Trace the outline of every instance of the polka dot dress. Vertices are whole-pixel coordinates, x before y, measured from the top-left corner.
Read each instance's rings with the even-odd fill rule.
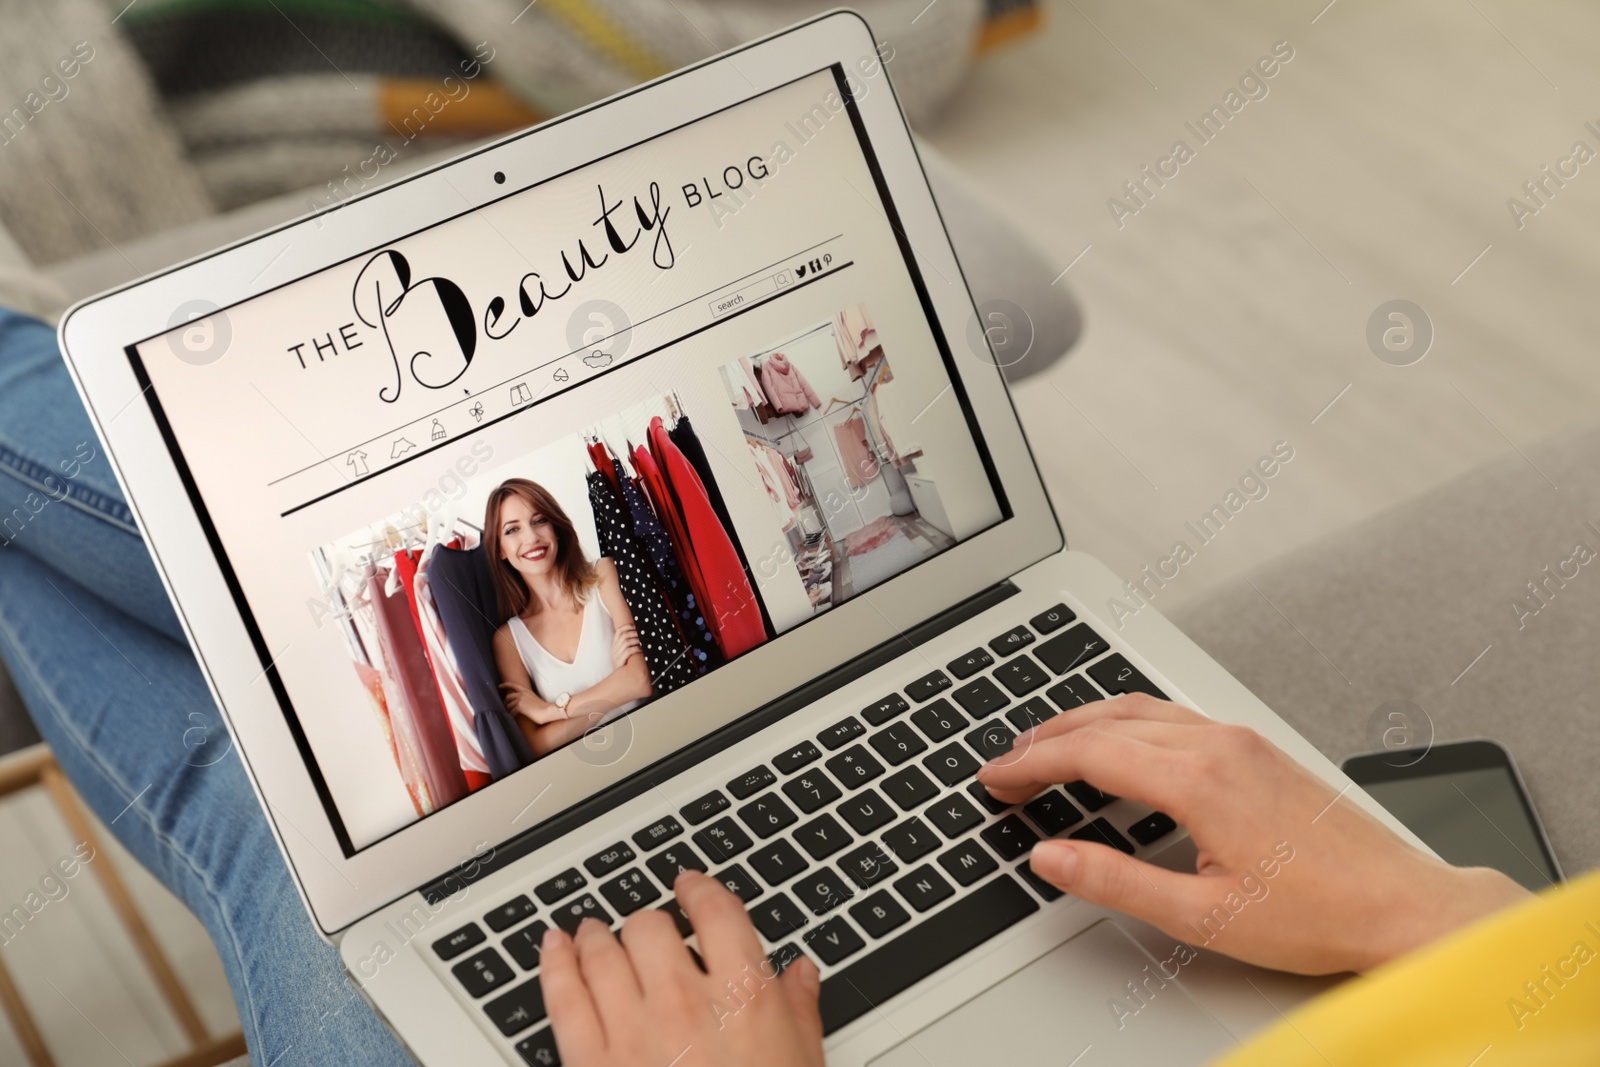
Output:
[[[588,475],[590,499],[602,554],[612,559],[617,569],[622,593],[632,613],[657,697],[678,688],[697,677],[695,665],[698,661],[684,640],[656,569],[637,536],[632,519],[602,474],[594,471]]]

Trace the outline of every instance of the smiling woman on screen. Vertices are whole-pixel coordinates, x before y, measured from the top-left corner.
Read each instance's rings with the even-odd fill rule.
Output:
[[[593,564],[585,557],[570,519],[549,491],[528,479],[513,478],[496,487],[487,501],[484,529],[493,562],[493,580],[501,616],[508,620],[495,632],[494,652],[506,706],[515,716],[535,755],[539,757],[583,735],[590,728],[633,708],[653,692],[631,612],[624,600],[613,561],[603,557]]]

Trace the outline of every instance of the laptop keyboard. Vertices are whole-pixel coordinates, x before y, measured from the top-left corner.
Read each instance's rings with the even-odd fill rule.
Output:
[[[614,926],[642,907],[662,907],[690,939],[693,933],[670,890],[682,870],[710,871],[744,902],[778,970],[808,953],[822,972],[821,1009],[826,1032],[833,1032],[1064,895],[1031,872],[1025,858],[1035,842],[1052,835],[1101,842],[1131,855],[1178,829],[1167,815],[1152,811],[1131,822],[1098,814],[1118,799],[1080,781],[1050,790],[1017,807],[997,802],[974,777],[982,762],[1008,752],[1018,733],[1083,703],[1134,691],[1165,697],[1143,674],[1063,604],[1057,604],[822,731],[586,859],[532,886],[532,895],[517,895],[433,943],[432,949],[528,1065],[558,1067],[558,1053],[547,1020],[538,976],[540,939],[550,924],[571,932],[588,916]]]

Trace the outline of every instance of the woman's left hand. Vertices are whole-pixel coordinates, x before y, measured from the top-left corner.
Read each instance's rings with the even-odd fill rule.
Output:
[[[616,629],[611,651],[614,669],[621,669],[635,654],[643,654],[636,626],[626,625]]]
[[[567,718],[568,714],[554,704],[543,699],[532,689],[503,681],[500,686],[504,703],[508,711],[525,717],[537,724],[546,724]]]

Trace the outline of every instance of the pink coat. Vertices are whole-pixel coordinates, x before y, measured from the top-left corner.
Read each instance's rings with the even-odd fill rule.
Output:
[[[784,414],[798,414],[806,412],[808,408],[820,408],[820,400],[800,370],[789,362],[783,354],[775,353],[764,361],[760,369],[761,384],[767,398],[776,412]]]

